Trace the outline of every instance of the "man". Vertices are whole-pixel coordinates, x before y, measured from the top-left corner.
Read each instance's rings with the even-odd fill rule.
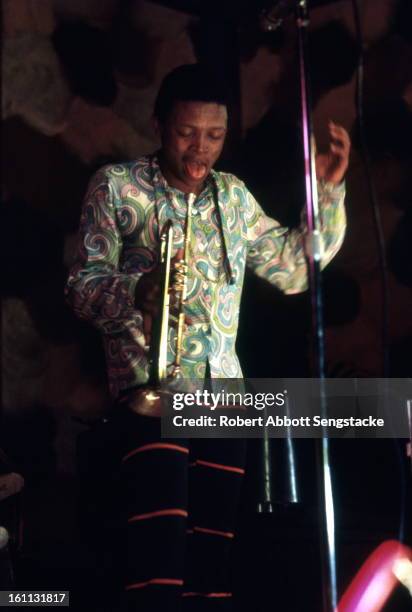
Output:
[[[103,332],[111,394],[119,401],[117,413],[121,415],[124,446],[122,463],[128,502],[128,552],[126,588],[130,608],[144,612],[163,610],[230,610],[231,591],[227,580],[230,545],[233,538],[234,517],[244,468],[244,442],[239,440],[199,440],[190,447],[186,441],[161,441],[158,419],[134,414],[122,408],[147,379],[147,349],[152,317],[157,315],[159,235],[169,219],[174,223],[173,256],[183,249],[188,194],[195,194],[189,249],[188,287],[182,357],[183,376],[204,379],[207,368],[212,378],[241,378],[241,369],[234,349],[245,265],[287,293],[303,291],[308,285],[303,243],[304,227],[291,232],[266,215],[242,182],[234,176],[212,170],[221,153],[227,130],[227,111],[223,86],[205,69],[195,64],[177,68],[164,79],[156,101],[154,116],[161,143],[159,153],[125,164],[106,166],[95,175],[85,200],[81,222],[78,257],[68,280],[67,295],[78,315],[91,321]],[[328,154],[317,158],[324,251],[322,266],[326,264],[341,246],[345,225],[343,177],[348,164],[350,140],[345,130],[331,122],[329,129],[332,142]],[[173,358],[175,330],[170,328],[169,361]]]

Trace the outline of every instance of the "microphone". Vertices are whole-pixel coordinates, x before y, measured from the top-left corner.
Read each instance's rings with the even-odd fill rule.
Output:
[[[264,9],[261,13],[259,21],[263,31],[272,32],[280,28],[285,18],[295,11],[296,5],[297,4],[296,0],[279,0],[270,8]]]
[[[263,31],[274,31],[281,27],[284,20],[291,14],[295,13],[299,9],[305,12],[310,8],[314,8],[335,3],[342,0],[309,0],[284,0],[278,0],[273,2],[270,7],[263,9],[260,15],[260,25]]]

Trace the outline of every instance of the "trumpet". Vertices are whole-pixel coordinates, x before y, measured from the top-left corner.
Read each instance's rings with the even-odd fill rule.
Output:
[[[152,328],[151,343],[149,353],[149,374],[147,386],[133,394],[129,402],[129,408],[135,413],[146,416],[160,416],[161,395],[160,388],[167,380],[178,380],[181,376],[181,362],[185,316],[184,311],[187,295],[187,277],[189,257],[189,248],[191,233],[191,225],[193,204],[196,198],[196,194],[190,193],[187,198],[187,210],[185,226],[183,257],[172,264],[173,230],[173,223],[169,220],[165,225],[160,237],[160,316],[153,321]],[[176,329],[176,342],[174,363],[168,366],[167,360],[167,350],[169,329],[173,323]],[[171,295],[174,295],[174,316],[171,312]]]

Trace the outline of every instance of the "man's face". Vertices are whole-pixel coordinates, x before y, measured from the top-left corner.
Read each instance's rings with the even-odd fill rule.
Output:
[[[161,165],[164,176],[170,185],[187,193],[192,192],[199,194],[204,182],[214,164],[220,155],[224,144],[227,128],[227,113],[226,106],[215,103],[183,101],[178,101],[174,106],[169,116],[164,124],[158,126],[162,142],[161,159]]]

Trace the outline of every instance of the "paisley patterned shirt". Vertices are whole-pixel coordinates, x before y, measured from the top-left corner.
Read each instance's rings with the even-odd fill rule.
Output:
[[[77,256],[70,273],[66,289],[66,296],[77,314],[97,326],[103,334],[111,394],[116,398],[122,390],[147,382],[148,366],[141,312],[135,308],[134,297],[136,285],[143,274],[154,269],[158,265],[159,235],[169,218],[174,224],[174,254],[183,244],[187,205],[184,193],[168,186],[161,172],[156,156],[147,156],[129,163],[105,166],[93,176],[85,199],[81,218]],[[241,378],[242,374],[235,349],[241,293],[246,265],[286,293],[296,293],[307,289],[307,274],[304,245],[305,226],[291,231],[266,215],[242,181],[230,174],[212,171],[204,190],[194,202],[189,251],[188,285],[182,359],[183,377],[203,379],[207,361],[213,378]],[[344,186],[325,183],[318,186],[319,203],[321,212],[323,247],[322,268],[329,262],[342,243],[345,229]],[[169,330],[168,360],[172,363],[175,347],[175,329],[172,325]]]

